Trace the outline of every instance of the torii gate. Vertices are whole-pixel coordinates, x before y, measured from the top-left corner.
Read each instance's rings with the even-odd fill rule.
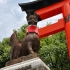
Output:
[[[70,60],[70,0],[56,0],[59,2],[55,2],[57,3],[51,5],[47,7],[48,6],[45,6],[42,8],[39,7],[39,8],[35,10],[36,14],[40,17],[41,20],[43,20],[50,17],[54,16],[61,13],[63,14],[63,18],[58,20],[58,22],[45,27],[39,29],[40,36],[39,34],[40,38],[41,38],[45,37],[49,35],[51,35],[58,32],[65,30],[66,34],[67,43],[68,47],[68,52],[69,58]],[[55,0],[51,0],[53,1]],[[47,1],[48,0],[46,0],[46,1]],[[41,4],[41,3],[40,2],[40,4]]]

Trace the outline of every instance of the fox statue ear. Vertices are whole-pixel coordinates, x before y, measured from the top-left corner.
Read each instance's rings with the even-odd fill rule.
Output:
[[[28,17],[32,14],[28,13],[26,17],[27,21],[28,19]]]
[[[36,17],[39,22],[39,17],[34,11],[34,14]]]

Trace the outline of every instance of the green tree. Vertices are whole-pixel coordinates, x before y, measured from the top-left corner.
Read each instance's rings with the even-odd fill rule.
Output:
[[[0,68],[5,66],[5,64],[9,59],[10,47],[11,47],[10,44],[9,38],[4,38],[2,42],[0,44]]]
[[[19,42],[20,41],[24,38],[24,37],[26,34],[26,29],[28,25],[24,24],[26,25],[24,25],[20,27],[22,28],[18,29],[17,33],[18,32],[17,34]]]
[[[41,43],[41,47],[39,51],[39,54],[40,56],[43,60],[51,69],[52,70],[69,70],[70,68],[70,62],[68,58],[68,52],[66,44],[66,41],[65,32],[63,31],[64,32],[60,32],[56,34],[43,38],[40,43]],[[43,42],[42,43],[42,41],[43,41]]]

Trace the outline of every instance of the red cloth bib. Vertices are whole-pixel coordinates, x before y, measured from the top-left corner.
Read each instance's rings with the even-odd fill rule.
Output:
[[[37,33],[38,35],[39,33],[38,29],[36,25],[29,25],[27,28],[26,33],[33,32]]]

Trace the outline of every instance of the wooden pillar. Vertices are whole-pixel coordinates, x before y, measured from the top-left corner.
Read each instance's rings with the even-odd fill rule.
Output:
[[[65,22],[65,29],[67,42],[68,48],[68,52],[69,58],[70,60],[70,7],[69,3],[65,3],[62,8],[62,11]]]

